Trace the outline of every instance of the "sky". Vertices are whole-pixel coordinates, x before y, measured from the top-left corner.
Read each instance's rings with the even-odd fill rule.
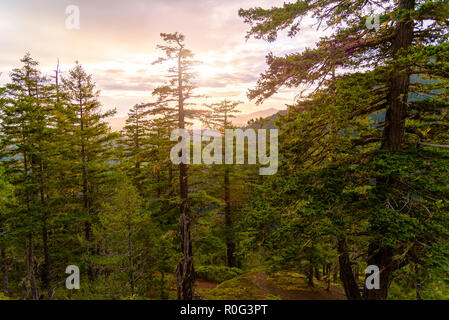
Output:
[[[117,108],[116,117],[123,117],[134,104],[153,101],[152,90],[166,81],[164,68],[150,64],[163,54],[155,47],[161,43],[160,33],[182,32],[186,37],[186,47],[194,52],[195,59],[202,62],[196,69],[198,92],[207,96],[206,102],[213,103],[225,98],[242,101],[241,112],[248,113],[270,108],[285,109],[285,104],[291,104],[299,90],[285,89],[258,107],[245,96],[249,88],[254,88],[259,75],[266,69],[265,56],[270,52],[279,55],[300,51],[307,47],[312,47],[319,37],[310,20],[306,20],[300,33],[293,39],[282,34],[275,43],[267,43],[262,40],[244,39],[249,28],[238,15],[239,8],[261,7],[266,8],[282,5],[283,1],[267,0],[131,0],[124,1],[98,0],[32,0],[0,0],[0,83],[7,83],[9,71],[20,65],[20,58],[28,51],[39,63],[44,74],[54,74],[58,58],[62,75],[70,69],[77,60],[92,75],[100,92],[100,99],[105,110]],[[75,4],[79,9],[80,29],[70,29],[66,28],[66,7]]]

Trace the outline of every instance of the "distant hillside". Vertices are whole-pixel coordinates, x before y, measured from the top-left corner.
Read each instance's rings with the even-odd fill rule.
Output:
[[[286,112],[273,108],[262,110],[251,113],[243,114],[237,114],[235,118],[232,119],[233,124],[240,127],[247,125],[248,121],[252,120],[256,120],[260,118],[267,118],[272,116],[280,112]],[[127,118],[126,116],[124,117],[119,117],[106,119],[110,126],[112,130],[116,132],[122,130],[125,125]]]
[[[243,127],[250,127],[256,129],[275,129],[276,127],[275,123],[278,119],[280,114],[281,115],[285,115],[287,112],[287,110],[277,110],[277,112],[276,113],[261,119],[259,118],[250,124]]]
[[[262,110],[251,113],[245,114],[238,114],[235,116],[237,117],[232,119],[233,124],[237,126],[246,126],[249,120],[256,120],[260,118],[266,118],[271,116],[279,112],[280,110],[274,108],[270,108],[268,109]]]

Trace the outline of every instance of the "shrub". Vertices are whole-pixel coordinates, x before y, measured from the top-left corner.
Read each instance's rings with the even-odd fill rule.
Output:
[[[207,266],[200,266],[196,267],[195,273],[197,278],[205,280],[212,282],[219,283],[233,278],[243,273],[242,269],[232,267],[222,266],[216,266],[211,265]]]

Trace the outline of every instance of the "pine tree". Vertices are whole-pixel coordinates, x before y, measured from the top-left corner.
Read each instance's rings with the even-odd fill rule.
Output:
[[[447,184],[447,166],[442,164],[447,157],[444,148],[447,144],[447,135],[442,132],[447,126],[448,103],[443,100],[447,95],[448,34],[449,4],[445,2],[405,0],[378,3],[374,2],[322,1],[318,0],[290,3],[278,8],[240,10],[239,14],[253,26],[247,35],[275,42],[278,31],[288,29],[290,37],[298,33],[302,18],[312,12],[318,26],[329,26],[334,32],[317,43],[315,48],[277,58],[271,54],[267,57],[268,69],[261,77],[256,88],[248,93],[249,97],[260,103],[277,92],[280,87],[298,87],[302,85],[317,85],[316,92],[292,108],[284,147],[289,166],[301,172],[298,181],[308,185],[307,193],[296,193],[302,200],[313,198],[315,202],[304,206],[303,210],[315,210],[325,219],[328,212],[336,212],[332,219],[339,253],[340,274],[348,299],[362,299],[352,268],[351,251],[358,247],[364,248],[359,257],[363,257],[367,265],[379,266],[381,289],[363,291],[363,299],[386,299],[394,272],[411,263],[431,265],[430,260],[418,258],[426,251],[429,255],[448,256],[442,231],[430,241],[427,232],[413,226],[412,220],[419,220],[422,229],[433,230],[438,223],[445,231],[448,225],[442,214],[444,210],[427,197],[446,203],[443,187],[433,187]],[[430,156],[437,165],[428,168],[425,181],[417,182],[413,177],[412,170],[423,170],[422,163]],[[373,13],[379,13],[382,24],[377,28],[366,28]],[[410,230],[404,235],[392,233],[391,229]],[[429,241],[424,245],[413,240],[417,237]],[[440,270],[448,272],[446,257]],[[434,219],[422,220],[427,210]],[[386,118],[373,124],[376,114]],[[428,98],[414,100],[412,93]],[[430,146],[441,149],[424,149],[418,146]],[[431,247],[437,251],[431,254],[427,251]],[[422,79],[414,82],[413,77]]]
[[[129,289],[129,294],[132,298],[136,293],[137,276],[136,276],[138,257],[142,255],[142,252],[138,252],[136,235],[143,230],[141,230],[144,219],[142,212],[141,202],[137,190],[130,182],[126,175],[115,173],[115,177],[112,180],[113,184],[102,187],[107,190],[108,196],[102,202],[102,208],[99,215],[99,220],[98,233],[108,245],[108,256],[113,258],[113,264],[118,264],[118,268],[114,268],[114,272],[118,274],[126,269],[127,281]]]
[[[49,166],[51,161],[54,118],[53,114],[52,89],[46,78],[42,76],[37,68],[38,63],[32,59],[27,53],[22,60],[23,68],[15,69],[11,72],[11,83],[7,84],[5,90],[6,102],[2,110],[2,121],[3,145],[7,159],[6,163],[7,173],[11,175],[18,186],[17,193],[20,200],[20,210],[22,231],[27,234],[28,248],[28,279],[33,299],[38,299],[40,295],[36,276],[40,272],[42,288],[47,291],[50,297],[51,267],[48,234],[48,220],[50,219],[51,209],[47,202],[49,195]],[[39,260],[35,248],[38,246],[33,239],[38,234],[42,234],[43,263],[38,272]],[[33,226],[41,228],[39,233]]]
[[[12,208],[15,203],[14,192],[14,186],[9,183],[6,178],[4,174],[4,168],[0,166],[0,235],[0,262],[2,273],[2,290],[5,297],[9,296],[9,276],[8,278],[9,266],[7,252],[11,245],[11,239],[10,220],[12,219],[12,215],[13,211]]]
[[[185,48],[184,42],[185,38],[183,34],[175,33],[171,34],[161,33],[161,36],[166,45],[158,45],[158,48],[164,51],[165,56],[158,59],[155,63],[161,63],[169,60],[174,62],[175,66],[169,69],[169,75],[170,79],[168,84],[158,87],[153,91],[153,95],[157,97],[157,102],[150,105],[154,108],[163,109],[166,113],[166,117],[171,118],[176,120],[178,129],[186,129],[187,119],[191,119],[199,117],[201,113],[197,110],[188,108],[192,103],[188,101],[194,97],[193,92],[195,87],[192,83],[194,75],[191,71],[191,68],[194,63],[192,60],[193,55],[191,51]],[[189,192],[188,179],[188,171],[187,164],[181,162],[179,165],[180,227],[183,257],[177,268],[178,299],[189,300],[193,299],[193,289],[194,275],[192,245],[190,228],[191,223],[190,208],[188,197]]]
[[[236,252],[236,248],[234,228],[231,211],[232,211],[231,205],[230,182],[230,169],[228,164],[224,164],[223,181],[223,194],[222,198],[224,203],[225,230],[227,265],[230,267],[236,267],[237,263],[235,254]],[[224,135],[226,129],[230,129],[232,126],[231,118],[235,118],[235,113],[239,112],[236,108],[242,103],[237,101],[232,101],[224,100],[218,103],[210,104],[206,105],[210,113],[204,117],[203,122],[210,128],[219,130]]]
[[[142,164],[145,160],[145,155],[148,151],[149,147],[149,120],[147,119],[142,106],[140,105],[136,105],[128,112],[128,119],[126,120],[126,124],[121,133],[123,138],[119,141],[124,147],[124,157],[131,165],[131,175],[134,179],[135,183],[138,187],[139,191],[142,192]]]
[[[69,71],[68,76],[62,79],[64,91],[68,95],[64,111],[64,120],[59,124],[65,127],[66,134],[61,142],[70,148],[65,155],[66,161],[71,167],[65,187],[73,187],[72,195],[75,199],[75,202],[80,204],[79,219],[84,222],[84,236],[86,241],[88,258],[88,275],[90,280],[96,279],[96,271],[91,260],[96,251],[92,224],[97,222],[98,198],[102,195],[98,195],[98,189],[102,184],[107,183],[106,174],[113,164],[114,156],[114,141],[118,136],[110,132],[109,128],[104,119],[114,114],[115,110],[101,112],[101,106],[98,100],[99,92],[95,90],[95,83],[78,62],[75,67]],[[79,200],[78,191],[81,196]]]

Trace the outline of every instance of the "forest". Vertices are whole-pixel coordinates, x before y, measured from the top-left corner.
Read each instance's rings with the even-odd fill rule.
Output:
[[[147,101],[130,105],[125,127],[116,133],[106,122],[117,111],[100,102],[101,89],[79,61],[71,70],[61,73],[57,64],[53,73],[44,72],[32,52],[18,58],[21,67],[10,69],[8,83],[0,87],[0,300],[229,300],[309,300],[449,299],[449,1],[417,0],[370,1],[364,0],[298,0],[270,8],[254,7],[233,12],[247,25],[246,38],[275,44],[283,31],[293,38],[301,37],[303,19],[314,18],[316,29],[332,30],[313,46],[282,56],[266,55],[266,70],[246,93],[249,100],[260,106],[284,88],[297,89],[295,102],[286,106],[287,110],[265,118],[253,119],[245,126],[235,126],[232,121],[238,114],[242,102],[226,95],[211,103],[200,103],[194,66],[201,63],[186,45],[189,35],[181,31],[161,34],[156,47],[161,56],[142,68],[163,67],[167,72]],[[169,154],[176,143],[171,136],[176,128],[193,132],[193,122],[223,134],[228,129],[279,129],[279,167],[273,175],[261,175],[261,158],[255,163],[173,163]],[[80,274],[79,287],[67,288],[68,266],[76,266]],[[377,286],[367,286],[372,274],[366,272],[368,266],[374,266],[378,276]],[[206,148],[205,142],[188,148]]]

